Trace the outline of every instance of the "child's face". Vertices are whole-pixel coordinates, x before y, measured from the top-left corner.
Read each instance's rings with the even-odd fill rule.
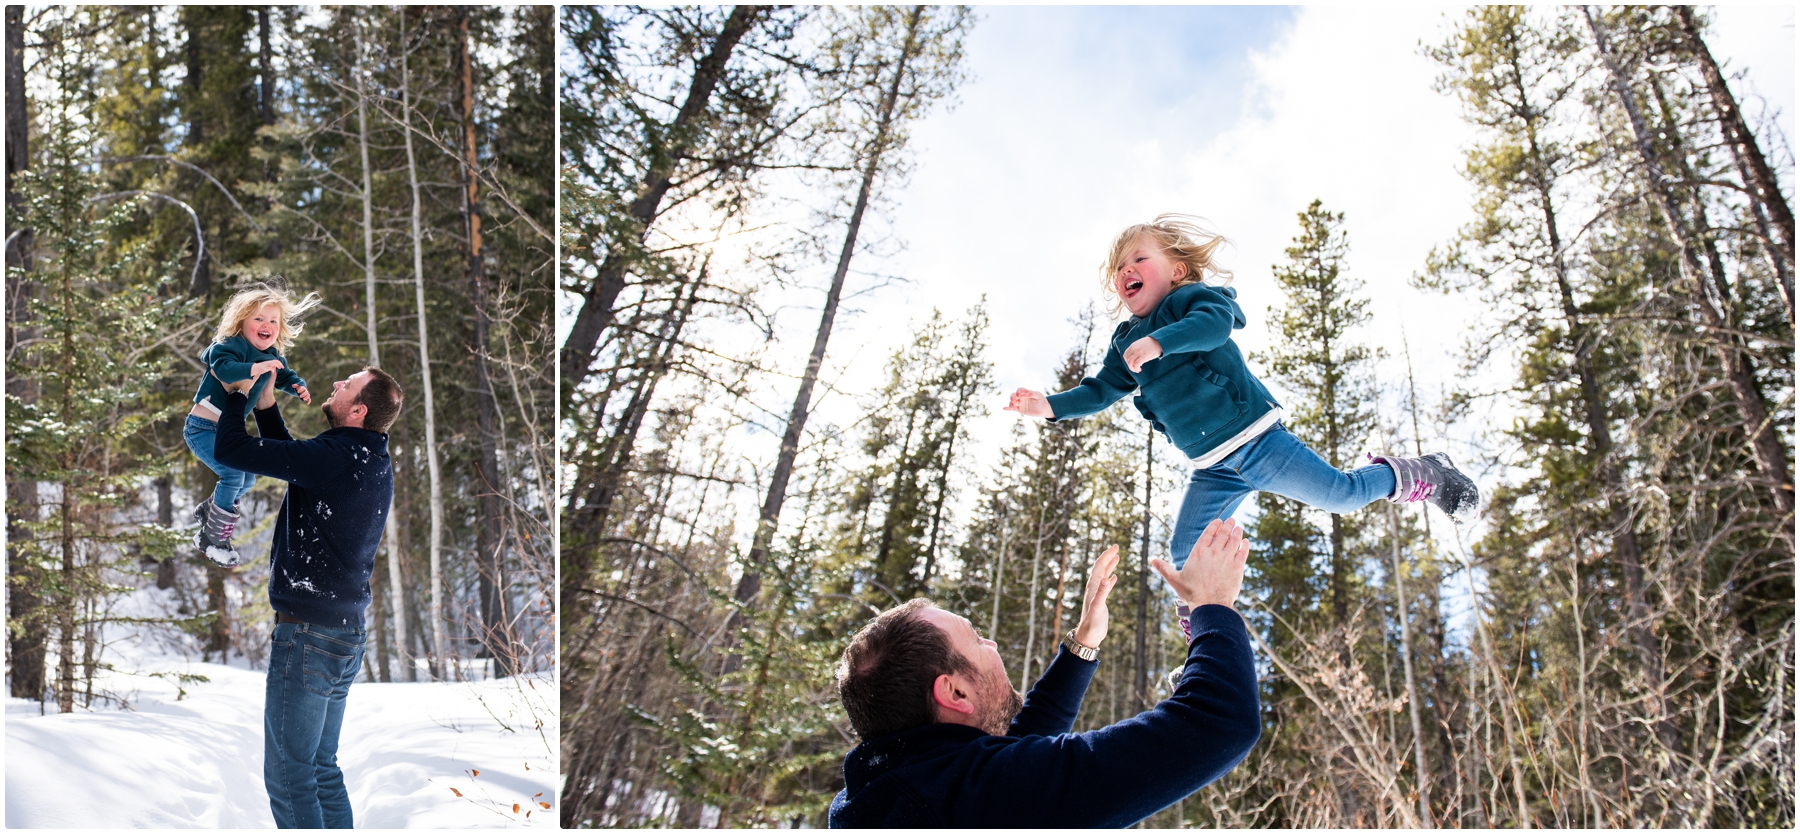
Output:
[[[1133,316],[1142,317],[1147,315],[1170,293],[1173,283],[1185,277],[1187,266],[1167,257],[1159,245],[1150,237],[1141,235],[1131,245],[1124,260],[1114,278],[1116,290]]]
[[[282,322],[281,308],[273,304],[266,304],[241,323],[241,330],[246,339],[258,350],[268,350],[279,338]]]

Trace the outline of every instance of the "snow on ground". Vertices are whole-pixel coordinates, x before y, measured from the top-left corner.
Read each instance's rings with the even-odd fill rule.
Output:
[[[125,705],[95,702],[94,709],[40,716],[37,701],[9,698],[6,705],[5,823],[8,828],[246,828],[273,827],[262,779],[262,731],[265,673],[259,670],[166,657],[130,657],[120,664],[138,675],[104,674],[96,688],[119,694]],[[350,689],[339,753],[358,827],[557,827],[555,797],[557,787],[555,686],[548,674],[520,678],[461,683],[355,683]],[[175,674],[201,674],[209,681],[180,683]]]
[[[78,677],[75,712],[58,716],[53,696],[41,717],[39,701],[7,698],[5,715],[5,825],[9,828],[273,828],[262,776],[265,673],[271,619],[264,588],[266,561],[236,569],[228,580],[234,652],[226,662],[203,662],[197,638],[166,623],[204,608],[206,576],[191,559],[178,562],[171,588],[154,588],[153,573],[109,572],[107,582],[135,589],[105,599],[99,618],[95,700],[84,707]],[[455,673],[459,683],[377,683],[367,677],[368,665],[349,691],[339,753],[357,826],[387,828],[556,827],[558,697],[551,672],[489,681],[489,662],[464,657]],[[245,556],[268,553],[266,523],[238,541]],[[47,676],[54,682],[56,648],[51,646]],[[274,506],[265,499],[258,509],[265,518]]]

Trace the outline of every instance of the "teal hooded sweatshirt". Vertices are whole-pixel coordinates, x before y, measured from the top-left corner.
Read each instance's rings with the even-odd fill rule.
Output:
[[[1071,390],[1047,397],[1054,414],[1052,421],[1077,418],[1097,413],[1136,389],[1140,393],[1132,399],[1136,408],[1185,455],[1194,460],[1239,434],[1279,404],[1247,368],[1241,352],[1230,338],[1231,331],[1245,327],[1246,319],[1231,288],[1192,284],[1173,289],[1148,316],[1130,318],[1115,329],[1101,369]],[[1125,349],[1144,336],[1154,337],[1162,347],[1163,356],[1145,363],[1139,373],[1131,373],[1122,357]]]

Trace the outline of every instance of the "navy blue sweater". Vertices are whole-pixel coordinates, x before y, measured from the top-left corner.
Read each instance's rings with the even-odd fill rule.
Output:
[[[296,440],[289,434],[277,406],[254,411],[260,437],[252,438],[244,431],[244,413],[249,401],[243,393],[233,392],[225,398],[214,453],[223,465],[290,483],[274,529],[270,561],[269,595],[273,609],[312,624],[361,629],[370,599],[369,580],[393,495],[393,478],[385,434],[354,427],[333,428],[309,440]]]
[[[1249,427],[1278,404],[1263,384],[1248,369],[1242,354],[1230,337],[1233,330],[1245,327],[1246,319],[1231,288],[1192,284],[1174,289],[1145,318],[1133,317],[1117,325],[1100,370],[1073,389],[1046,397],[1056,421],[1096,414],[1135,389],[1139,391],[1132,404],[1189,459],[1199,458]],[[1140,372],[1132,373],[1122,357],[1125,350],[1144,336],[1157,338],[1164,355],[1144,363]]]
[[[1094,731],[1070,733],[1097,662],[1082,661],[1062,648],[1033,688],[1004,738],[959,724],[931,724],[867,740],[849,752],[844,767],[846,787],[835,798],[828,813],[831,827],[987,827],[1048,828],[1127,827],[1182,799],[1235,767],[1254,745],[1260,734],[1257,678],[1245,624],[1234,609],[1211,604],[1191,612],[1194,639],[1176,693],[1147,712]]]

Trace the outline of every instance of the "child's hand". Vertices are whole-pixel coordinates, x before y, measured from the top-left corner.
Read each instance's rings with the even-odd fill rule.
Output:
[[[1043,393],[1021,388],[1012,393],[1008,406],[1003,410],[1011,410],[1028,417],[1050,418],[1054,417],[1054,412]]]
[[[296,396],[302,400],[305,404],[310,405],[310,394],[307,388],[303,385],[295,386],[294,392]]]
[[[1134,373],[1141,372],[1143,364],[1163,356],[1161,344],[1151,336],[1145,336],[1133,343],[1123,354],[1123,358],[1129,369]]]
[[[250,375],[252,379],[259,377],[266,373],[273,373],[285,368],[285,364],[278,360],[268,360],[255,363],[251,366]]]

